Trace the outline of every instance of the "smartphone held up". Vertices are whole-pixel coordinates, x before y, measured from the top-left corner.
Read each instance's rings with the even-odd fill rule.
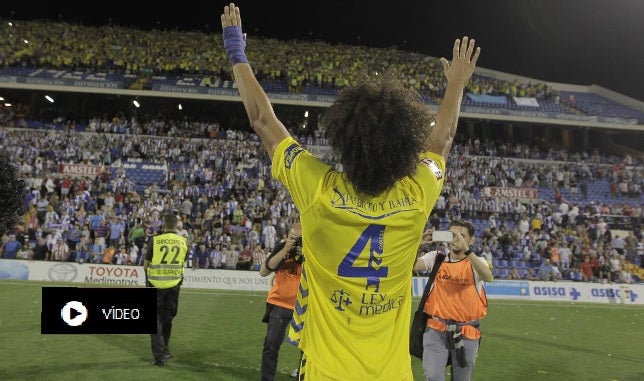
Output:
[[[454,235],[452,231],[434,231],[432,234],[432,241],[437,242],[452,242],[454,238]]]

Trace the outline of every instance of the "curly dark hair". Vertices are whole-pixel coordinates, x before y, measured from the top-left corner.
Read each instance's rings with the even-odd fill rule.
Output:
[[[323,121],[326,125],[326,136],[335,153],[339,158],[347,178],[359,193],[375,196],[389,189],[401,178],[414,174],[417,168],[419,154],[427,148],[427,137],[431,129],[433,115],[421,99],[418,93],[404,84],[393,71],[378,75],[366,76],[356,85],[345,88],[324,115]]]
[[[11,230],[18,221],[19,217],[25,212],[24,203],[24,192],[25,182],[17,177],[17,168],[11,163],[11,159],[8,153],[4,150],[0,150],[0,236]]]

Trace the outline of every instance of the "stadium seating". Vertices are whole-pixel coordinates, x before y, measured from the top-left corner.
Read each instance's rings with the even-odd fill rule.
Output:
[[[494,278],[499,279],[505,279],[509,277],[510,271],[509,269],[505,268],[493,268],[493,274]]]
[[[568,99],[571,95],[574,101],[569,105],[578,109],[588,115],[604,116],[609,117],[616,117],[630,119],[635,119],[640,123],[644,122],[644,112],[637,110],[603,97],[597,94],[580,92],[561,92],[561,99]]]
[[[519,105],[510,97],[504,96],[491,96],[490,98],[505,98],[505,102],[494,101],[477,101],[478,98],[463,97],[462,105],[486,108],[501,108],[510,110],[567,114],[577,114],[582,113],[589,116],[615,117],[629,119],[634,119],[639,123],[644,123],[644,112],[627,106],[593,93],[561,91],[560,96],[560,102],[542,97],[538,98],[538,107]],[[50,79],[94,81],[108,81],[114,83],[120,83],[120,87],[127,88],[138,79],[139,75],[129,74],[107,73],[94,70],[66,70],[42,68],[6,67],[0,69],[0,75]],[[235,87],[234,82],[200,75],[185,74],[180,76],[152,75],[142,87],[150,90],[155,84],[195,87],[211,87],[227,89]],[[262,87],[268,92],[288,92],[289,88],[285,79],[260,80]],[[335,88],[320,87],[308,84],[304,84],[301,89],[302,93],[336,96],[339,90]],[[474,78],[484,82],[493,79],[475,74]],[[424,100],[429,103],[435,103],[431,97],[423,96]],[[566,101],[571,95],[574,99],[573,103]],[[477,97],[485,97],[484,94]]]
[[[148,185],[155,184],[163,184],[165,180],[165,170],[161,164],[149,162],[149,163],[124,164],[123,168],[125,175],[128,179],[134,182],[136,192],[142,192]],[[119,171],[112,169],[110,176],[112,180],[117,176]]]

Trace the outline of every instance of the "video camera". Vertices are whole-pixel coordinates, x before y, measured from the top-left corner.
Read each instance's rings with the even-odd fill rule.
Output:
[[[295,246],[292,247],[287,256],[287,258],[289,258],[295,260],[296,262],[301,264],[304,260],[304,258],[301,252],[303,245],[302,237],[300,236],[295,238]],[[298,247],[300,248],[300,252],[298,252]]]

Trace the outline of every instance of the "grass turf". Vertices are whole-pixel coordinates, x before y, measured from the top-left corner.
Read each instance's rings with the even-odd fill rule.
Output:
[[[0,381],[21,380],[88,380],[154,380],[158,381],[199,380],[234,381],[258,380],[262,347],[266,326],[261,320],[264,310],[266,293],[258,292],[182,289],[178,314],[174,322],[171,350],[175,356],[164,368],[152,366],[149,335],[44,335],[40,334],[41,287],[55,284],[38,282],[0,281]],[[567,380],[628,381],[644,380],[644,310],[643,306],[490,300],[488,316],[482,320],[483,337],[473,380],[481,381],[492,380],[553,381]],[[294,380],[288,376],[297,365],[300,351],[284,342],[279,359],[277,381]],[[420,360],[412,358],[415,380],[424,380]]]

